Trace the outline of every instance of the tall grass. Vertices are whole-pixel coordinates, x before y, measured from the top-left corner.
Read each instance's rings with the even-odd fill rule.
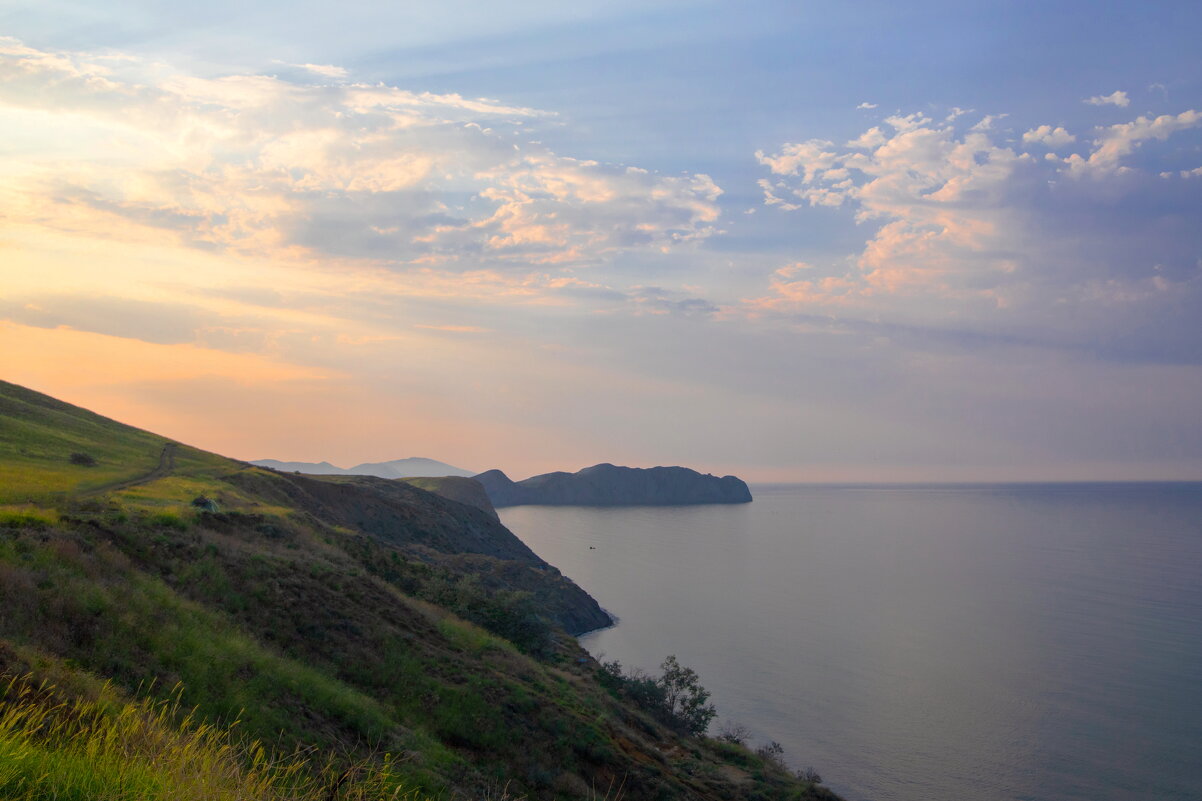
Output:
[[[180,708],[178,692],[171,700],[117,700],[110,692],[96,701],[82,698],[64,699],[51,687],[16,676],[0,686],[0,798],[16,801],[237,801],[366,801],[370,799],[421,800],[395,776],[389,757],[348,767],[305,754],[274,757],[258,742],[244,742],[236,736],[236,724],[228,728],[213,727]]]

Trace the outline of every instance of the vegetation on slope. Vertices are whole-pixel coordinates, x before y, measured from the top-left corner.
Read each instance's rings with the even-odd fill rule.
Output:
[[[11,725],[0,734],[0,777],[16,776],[28,797],[72,797],[57,789],[31,790],[30,776],[72,783],[91,741],[164,744],[165,752],[120,746],[129,755],[128,797],[149,797],[174,783],[169,748],[195,748],[229,786],[262,789],[228,797],[299,798],[348,765],[360,765],[360,781],[344,783],[324,797],[390,797],[395,790],[446,799],[518,795],[543,799],[597,798],[616,787],[626,799],[830,798],[828,791],[739,746],[689,735],[634,698],[560,627],[585,624],[588,597],[481,512],[394,481],[284,475],[178,445],[163,472],[166,441],[8,384],[0,384],[0,461],[5,469],[0,520],[0,673],[54,682],[65,707],[14,684],[0,704]],[[134,721],[153,737],[107,728],[110,713]],[[72,464],[71,453],[94,455],[96,468]]]
[[[341,799],[389,799],[421,801],[418,792],[407,790],[388,760],[340,765],[314,761],[312,754],[296,753],[283,758],[272,756],[262,744],[237,737],[236,727],[222,729],[203,722],[181,707],[178,700],[129,700],[107,685],[93,691],[94,697],[63,695],[56,687],[19,677],[0,685],[0,797],[14,801],[160,801],[326,801],[334,790]]]

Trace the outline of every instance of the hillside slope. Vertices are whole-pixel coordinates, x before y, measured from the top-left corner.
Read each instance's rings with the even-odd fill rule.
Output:
[[[259,739],[282,752],[304,747],[311,764],[380,763],[390,753],[394,785],[439,799],[478,798],[585,799],[618,787],[624,800],[832,798],[829,792],[736,745],[685,736],[631,700],[563,629],[582,631],[600,611],[588,596],[484,512],[395,481],[360,477],[323,478],[276,473],[168,441],[10,384],[0,383],[0,463],[5,478],[0,527],[0,673],[50,680],[65,697],[101,699],[102,714],[122,708],[102,683],[126,700],[140,693],[166,698],[178,684],[184,707],[222,727],[238,721],[233,737]],[[0,788],[15,755],[36,752],[9,748],[15,736],[35,739],[47,782],[66,770],[100,770],[69,757],[78,740],[56,741],[42,728],[22,732],[0,729]],[[340,779],[322,797],[351,798]],[[0,716],[15,702],[0,691]],[[187,727],[170,715],[160,725]]]

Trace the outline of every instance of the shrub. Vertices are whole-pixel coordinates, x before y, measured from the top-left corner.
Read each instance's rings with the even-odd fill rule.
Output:
[[[625,674],[620,661],[600,662],[598,678],[601,684],[617,694],[621,694],[663,723],[688,735],[697,736],[702,735],[717,712],[708,702],[710,692],[700,685],[696,672],[690,668],[680,665],[675,656],[670,654],[661,665],[662,675],[655,679],[637,669]]]
[[[202,494],[193,499],[190,505],[195,508],[212,513],[219,513],[219,507],[218,503]]]
[[[731,722],[725,722],[719,730],[717,737],[718,740],[735,745],[746,746],[747,743],[751,736],[750,730],[742,724]]]
[[[660,666],[664,672],[659,681],[664,690],[666,703],[670,716],[679,722],[688,733],[695,736],[704,733],[716,713],[715,707],[707,703],[711,693],[700,685],[698,676],[693,669],[680,665],[674,655],[669,655]]]
[[[803,770],[799,770],[796,775],[798,779],[813,784],[821,784],[823,780],[820,774],[811,767],[809,767]]]
[[[776,741],[771,742],[756,749],[755,754],[766,762],[770,762],[780,767],[784,767],[784,750],[780,743]]]
[[[69,459],[72,464],[88,467],[92,467],[97,465],[97,460],[92,455],[82,452],[75,452],[70,455]]]

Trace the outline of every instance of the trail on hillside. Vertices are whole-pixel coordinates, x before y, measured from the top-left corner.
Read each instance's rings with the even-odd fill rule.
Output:
[[[174,468],[174,457],[177,443],[169,442],[164,445],[160,455],[159,463],[155,469],[142,476],[110,483],[79,494],[86,496],[95,495],[110,492],[119,491],[160,479],[170,475]]]

